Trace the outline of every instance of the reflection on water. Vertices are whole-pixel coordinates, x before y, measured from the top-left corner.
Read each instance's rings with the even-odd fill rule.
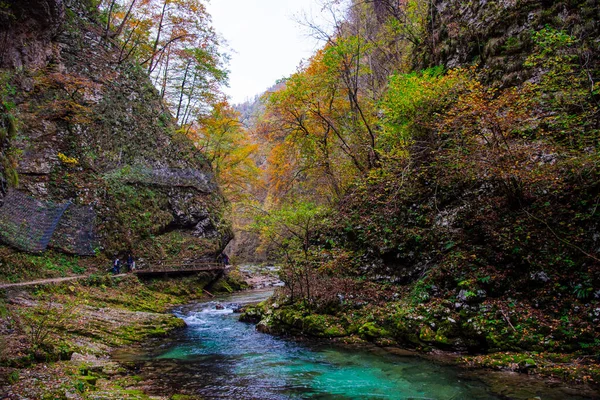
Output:
[[[503,391],[503,396],[494,395],[481,381],[469,379],[450,367],[439,365],[417,357],[397,356],[382,352],[378,353],[297,342],[289,339],[275,337],[257,332],[253,325],[239,322],[232,309],[241,304],[259,301],[268,297],[269,291],[231,296],[221,300],[179,308],[176,313],[186,321],[189,327],[167,342],[141,356],[135,356],[135,361],[142,364],[142,374],[153,382],[159,392],[193,394],[208,399],[432,399],[438,400],[532,398],[540,394],[537,386],[515,390]],[[564,393],[553,390],[554,394],[543,394],[542,399],[567,399]],[[582,399],[571,395],[570,399]],[[126,355],[120,354],[122,361]]]

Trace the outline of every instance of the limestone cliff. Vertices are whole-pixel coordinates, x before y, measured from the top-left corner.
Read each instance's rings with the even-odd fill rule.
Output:
[[[10,0],[0,14],[0,77],[2,81],[0,127],[4,133],[0,139],[2,197],[6,194],[9,186],[38,200],[55,204],[72,203],[65,213],[69,222],[61,229],[75,231],[83,219],[68,214],[90,209],[94,215],[93,251],[111,256],[116,253],[133,250],[138,256],[154,259],[182,258],[211,259],[227,244],[231,236],[228,222],[223,217],[227,205],[214,180],[209,164],[186,136],[176,132],[175,122],[145,72],[135,64],[118,60],[119,44],[105,38],[94,6],[84,0]],[[69,253],[81,253],[74,241],[51,239],[50,246]]]
[[[598,63],[597,53],[598,47],[597,37],[599,29],[599,5],[597,0],[550,1],[540,0],[518,0],[478,1],[436,0],[433,5],[425,39],[420,55],[425,62],[420,64],[443,65],[451,68],[475,64],[486,69],[492,82],[507,86],[519,84],[532,77],[532,72],[522,67],[533,48],[532,32],[550,26],[564,30],[581,41],[581,46],[589,59],[589,68]]]

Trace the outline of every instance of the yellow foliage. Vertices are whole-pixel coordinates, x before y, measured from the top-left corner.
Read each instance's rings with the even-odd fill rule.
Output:
[[[258,146],[251,142],[247,132],[239,121],[239,115],[227,102],[223,101],[214,105],[212,112],[209,116],[199,121],[199,127],[188,130],[187,134],[205,154],[212,166],[220,186],[231,201],[237,201],[244,197],[247,193],[257,183],[260,172],[253,158]]]
[[[68,166],[73,166],[78,165],[78,161],[76,158],[70,157],[64,154],[59,152],[58,155],[59,160],[64,164]]]

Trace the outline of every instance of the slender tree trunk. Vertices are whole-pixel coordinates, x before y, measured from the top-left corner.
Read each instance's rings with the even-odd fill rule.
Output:
[[[112,14],[116,1],[117,0],[111,0],[107,15],[107,20],[105,28],[104,36],[105,38],[109,36],[110,26],[111,24]]]
[[[310,245],[310,239],[309,226],[310,222],[307,222],[305,228],[305,235],[303,247],[304,257],[304,272],[306,284],[307,303],[312,310],[312,305],[310,285],[310,270],[308,250]]]
[[[130,17],[134,6],[137,0],[132,0],[129,7],[127,12],[124,17],[123,20],[115,32],[114,37],[119,37],[122,32],[126,23]]]
[[[161,86],[161,99],[165,98],[166,89],[168,78],[169,65],[171,49],[171,45],[167,49],[165,66],[164,69],[163,76],[163,80]]]
[[[132,44],[132,47],[129,52],[128,52],[126,57],[123,57],[123,55],[127,46],[132,40],[135,33],[135,31],[139,26],[140,22],[138,21],[134,27],[132,29],[121,47],[118,59],[118,64],[120,64],[127,59],[133,51],[137,46],[137,44],[136,43]]]
[[[157,52],[158,46],[164,25],[164,19],[169,1],[170,0],[164,0],[163,6],[160,17],[159,24],[158,24],[156,37],[153,46],[152,53],[149,60],[148,69],[148,74],[151,74],[155,67],[154,62],[154,58]]]
[[[193,96],[194,94],[195,86],[198,74],[197,72],[194,72],[194,74],[190,90],[188,97],[188,99],[183,115],[183,124],[186,124],[190,115],[191,115],[191,109]]]
[[[176,120],[180,121],[179,120],[180,114],[183,101],[183,97],[185,92],[186,82],[187,84],[187,78],[189,70],[191,64],[191,60],[189,60],[186,65],[181,85],[179,98],[176,115]]]

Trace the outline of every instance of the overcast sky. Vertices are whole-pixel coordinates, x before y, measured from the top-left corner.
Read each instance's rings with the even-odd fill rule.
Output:
[[[213,20],[213,25],[228,43],[230,50],[230,88],[225,91],[231,98],[232,104],[237,104],[262,93],[278,79],[291,75],[296,69],[302,59],[308,59],[317,48],[318,43],[307,35],[307,30],[295,21],[303,12],[319,16],[319,0],[210,0],[208,8]]]

